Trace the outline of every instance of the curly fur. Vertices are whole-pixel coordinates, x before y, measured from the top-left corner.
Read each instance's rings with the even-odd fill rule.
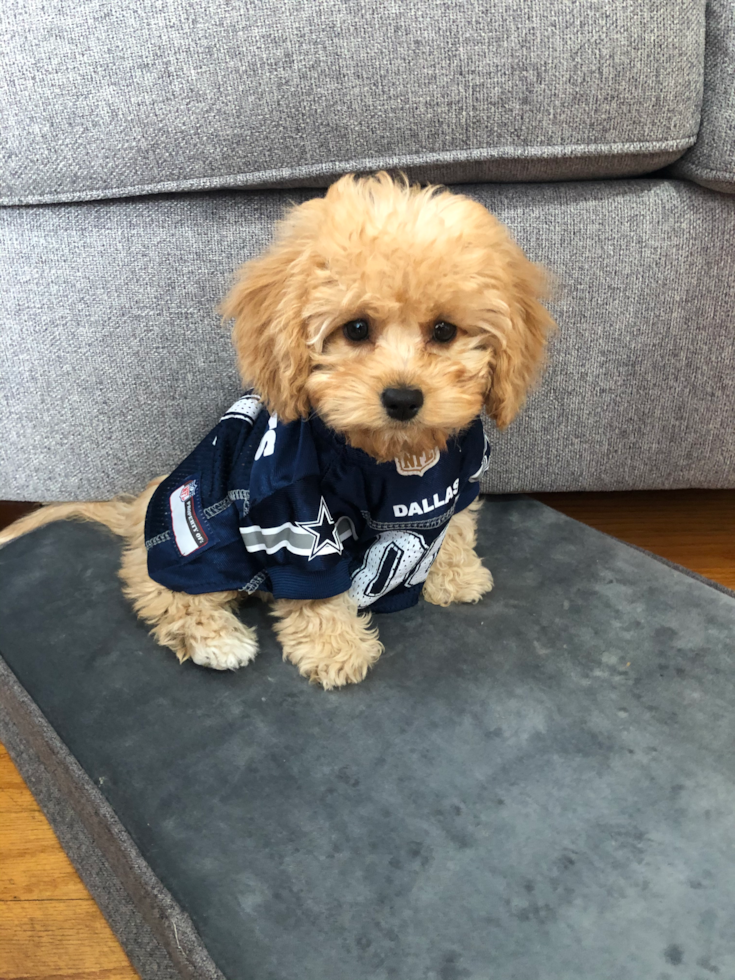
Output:
[[[469,198],[433,187],[422,189],[380,174],[373,178],[342,177],[323,197],[295,207],[277,229],[272,247],[261,257],[246,264],[220,309],[224,317],[234,320],[233,336],[243,380],[257,389],[282,421],[292,421],[315,407],[330,426],[379,460],[388,460],[403,453],[443,448],[448,438],[467,426],[484,406],[501,429],[516,416],[543,365],[545,343],[553,321],[540,300],[546,287],[544,272],[529,261],[505,229],[483,206]],[[379,395],[385,388],[403,386],[422,388],[425,403],[419,417],[407,425],[387,420]],[[351,345],[339,332],[346,320],[369,316],[373,333],[369,344]],[[441,318],[459,327],[457,340],[447,347],[429,342],[430,327]]]
[[[466,509],[453,517],[438,555],[430,570],[422,591],[425,599],[434,604],[445,607],[455,602],[475,603],[494,586],[492,576],[475,552],[477,518],[481,503],[478,499]]]
[[[465,196],[434,187],[422,189],[382,173],[370,178],[343,177],[322,197],[294,207],[278,227],[270,249],[244,265],[220,308],[224,318],[233,321],[232,337],[243,382],[260,393],[269,409],[287,423],[315,410],[350,443],[381,461],[446,446],[447,440],[468,426],[484,407],[500,429],[514,419],[543,366],[546,342],[554,324],[542,301],[546,282],[543,270],[531,263],[499,222],[483,206]],[[171,648],[179,658],[221,670],[248,664],[258,651],[255,631],[242,624],[233,611],[237,592],[191,595],[171,592],[148,578],[143,533],[146,506],[160,479],[153,481],[139,498],[121,497],[112,501],[52,505],[29,514],[0,534],[0,544],[50,521],[71,518],[100,521],[127,540],[120,572],[125,593],[160,644]],[[362,680],[383,651],[376,631],[345,594],[327,600],[274,602],[275,629],[285,654],[304,676],[328,689]],[[454,602],[477,602],[492,586],[492,578],[474,551],[477,505],[454,516],[423,588],[425,599],[442,607]],[[384,388],[420,387],[425,400],[416,417],[405,423],[388,418],[380,398]],[[341,327],[357,317],[370,322],[370,340],[358,344],[345,339]],[[433,325],[441,319],[457,326],[457,336],[448,344],[432,340]]]

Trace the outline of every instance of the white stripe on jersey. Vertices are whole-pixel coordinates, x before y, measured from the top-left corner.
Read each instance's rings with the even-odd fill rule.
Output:
[[[230,407],[220,420],[234,418],[252,422],[257,418],[264,406],[259,396],[253,395],[247,395],[242,397]]]

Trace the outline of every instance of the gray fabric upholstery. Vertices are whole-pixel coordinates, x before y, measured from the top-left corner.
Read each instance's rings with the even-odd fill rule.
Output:
[[[239,391],[228,335],[213,311],[236,265],[262,248],[288,199],[302,200],[304,193],[228,193],[0,210],[0,288],[6,317],[0,328],[0,497],[23,499],[91,498],[140,489],[150,477],[170,470],[207,432]],[[685,182],[643,180],[600,183],[471,186],[466,189],[499,215],[534,260],[548,264],[561,283],[553,308],[560,326],[544,381],[525,411],[506,433],[493,435],[494,459],[484,488],[495,491],[589,489],[735,485],[735,356],[733,337],[735,310],[735,201]]]
[[[617,176],[648,172],[673,160],[695,141],[703,80],[704,0],[607,0],[523,2],[516,0],[318,0],[238,2],[227,0],[168,0],[131,6],[106,0],[5,0],[0,87],[3,138],[0,144],[0,201],[7,204],[68,201],[186,190],[269,185],[306,180],[313,186],[347,170],[405,167],[443,180],[528,179]]]
[[[377,617],[386,651],[363,685],[329,694],[310,686],[281,658],[264,605],[255,599],[242,613],[258,629],[262,651],[254,663],[235,673],[206,671],[157,648],[122,596],[116,574],[121,547],[106,531],[88,525],[56,524],[0,549],[0,652],[74,758],[64,751],[0,671],[0,697],[38,753],[54,759],[53,772],[112,867],[131,871],[124,885],[185,976],[211,977],[210,971],[183,973],[197,954],[196,933],[171,926],[189,917],[212,959],[228,980],[694,980],[735,975],[732,884],[735,867],[735,714],[735,599],[536,503],[518,498],[486,502],[478,545],[496,576],[496,588],[477,605],[442,609],[422,603],[407,612]],[[155,893],[172,895],[177,905],[149,903]],[[122,923],[121,940],[136,941]]]
[[[707,7],[707,19],[705,65],[705,84],[701,123],[696,143],[675,166],[673,172],[678,176],[686,177],[720,192],[735,193],[735,0],[709,0]]]

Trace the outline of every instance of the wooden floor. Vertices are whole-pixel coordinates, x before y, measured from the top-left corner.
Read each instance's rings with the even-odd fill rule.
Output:
[[[133,980],[137,977],[102,916],[66,858],[53,833],[8,756],[0,746],[0,980]],[[735,589],[735,491],[671,491],[662,492],[538,495],[538,499],[582,522],[649,550]],[[0,503],[0,527],[21,513]]]
[[[712,491],[692,490],[655,492],[538,494],[536,498],[574,518],[622,540],[643,548],[735,590],[735,490]]]

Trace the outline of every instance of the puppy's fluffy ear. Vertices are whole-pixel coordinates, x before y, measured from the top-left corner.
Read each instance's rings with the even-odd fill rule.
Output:
[[[277,413],[281,420],[288,422],[307,415],[310,407],[304,389],[310,369],[310,354],[307,342],[304,309],[312,257],[306,229],[308,225],[304,211],[316,208],[321,202],[313,201],[294,209],[279,228],[276,241],[265,254],[246,263],[239,271],[239,278],[218,308],[224,319],[233,321],[232,338],[243,383],[260,394],[269,410]]]
[[[485,405],[488,415],[494,419],[499,429],[507,427],[522,407],[528,392],[544,367],[546,343],[555,326],[553,319],[539,299],[548,293],[548,279],[544,270],[530,262],[516,243],[509,243],[512,251],[506,272],[508,276],[507,314],[505,329],[496,332],[495,364]]]

